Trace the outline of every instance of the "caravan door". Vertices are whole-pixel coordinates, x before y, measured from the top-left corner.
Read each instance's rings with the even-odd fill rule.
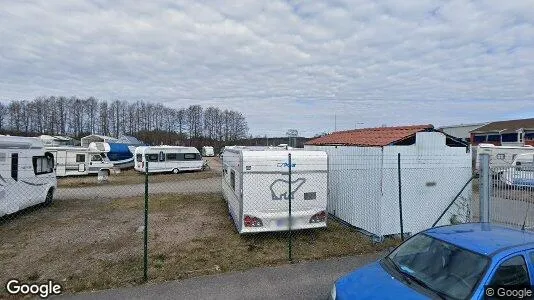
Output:
[[[65,176],[66,174],[66,151],[54,151],[50,153],[52,153],[54,157],[55,161],[56,172],[56,176]]]

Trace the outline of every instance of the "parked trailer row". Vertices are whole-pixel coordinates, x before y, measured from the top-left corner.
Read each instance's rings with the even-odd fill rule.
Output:
[[[41,140],[36,138],[8,136],[0,136],[0,216],[8,215],[31,206],[42,203],[51,203],[53,199],[53,195],[57,185],[57,180],[54,171],[54,158],[50,152],[46,152],[43,144]]]

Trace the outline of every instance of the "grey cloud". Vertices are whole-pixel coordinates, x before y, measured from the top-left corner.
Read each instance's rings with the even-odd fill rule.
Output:
[[[175,107],[197,103],[241,110],[247,116],[253,134],[281,135],[289,128],[296,128],[306,135],[333,130],[335,113],[338,129],[351,128],[364,121],[364,126],[427,123],[441,125],[449,123],[474,122],[523,115],[534,98],[534,6],[525,1],[472,1],[456,0],[445,2],[436,0],[372,1],[363,0],[323,1],[226,1],[77,1],[42,0],[25,2],[13,1],[4,3],[0,15],[0,100],[31,98],[45,94],[89,96],[112,99],[159,101]]]

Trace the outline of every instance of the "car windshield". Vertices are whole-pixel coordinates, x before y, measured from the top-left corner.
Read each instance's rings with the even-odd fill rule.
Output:
[[[400,246],[388,256],[390,262],[394,263],[399,271],[403,273],[406,277],[415,279],[421,283],[424,287],[440,294],[455,299],[466,299],[472,292],[483,275],[490,260],[485,256],[463,249],[425,234],[418,234],[410,239]]]

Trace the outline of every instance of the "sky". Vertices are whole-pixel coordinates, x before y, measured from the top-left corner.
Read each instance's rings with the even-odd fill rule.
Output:
[[[518,118],[534,117],[534,0],[480,1],[458,0],[374,0],[305,1],[297,0],[216,0],[128,1],[116,0],[66,1],[62,0],[20,1],[0,0],[0,101],[29,99],[45,95],[96,97],[100,99],[160,102],[171,107],[183,107],[194,104],[239,110],[246,116],[252,135],[283,136],[289,128],[297,129],[302,137],[336,130],[389,125],[432,124],[436,126]]]

